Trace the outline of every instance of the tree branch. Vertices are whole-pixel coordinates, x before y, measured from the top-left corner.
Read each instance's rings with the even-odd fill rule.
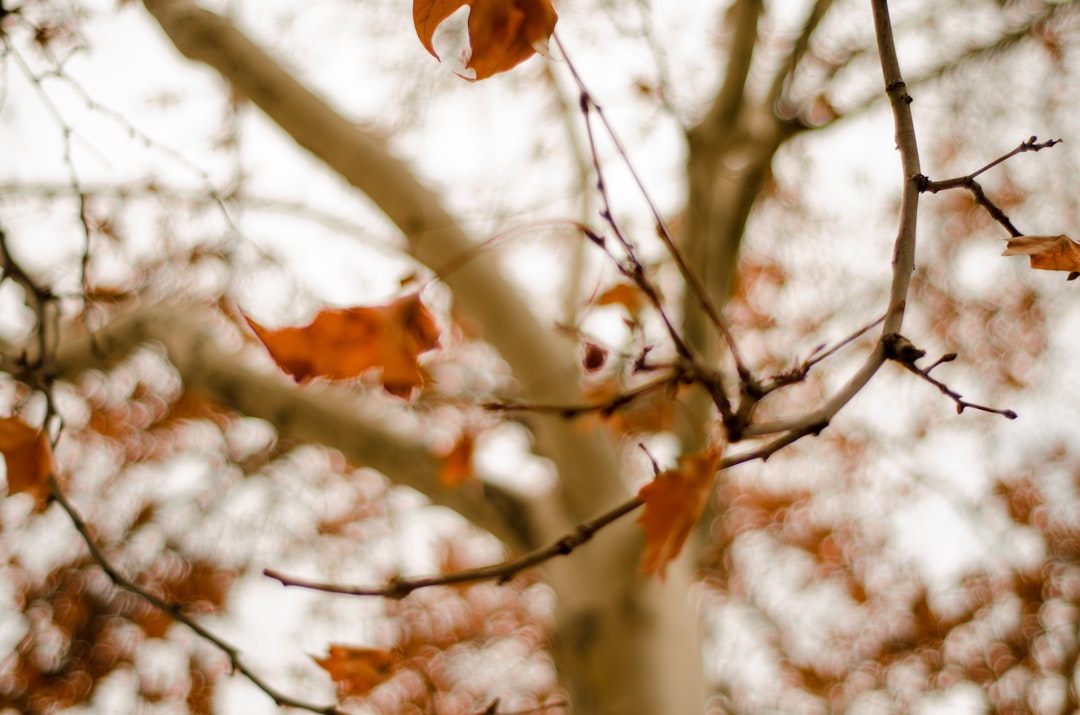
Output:
[[[87,525],[77,510],[60,488],[55,475],[49,475],[48,482],[51,495],[67,515],[86,546],[92,558],[106,574],[115,586],[132,593],[169,617],[183,624],[226,655],[233,670],[241,674],[279,706],[295,708],[325,715],[348,715],[334,705],[320,706],[286,695],[269,684],[245,664],[240,656],[239,650],[203,626],[186,614],[178,604],[168,602],[124,576],[111,562],[94,540]]]
[[[1012,237],[1025,235],[1019,231],[1000,207],[987,197],[981,185],[974,178],[1020,153],[1031,151],[1037,152],[1043,149],[1053,147],[1062,140],[1049,140],[1039,143],[1036,136],[1031,136],[1027,141],[1023,142],[1016,148],[966,176],[940,181],[933,181],[926,177],[920,177],[920,191],[933,193],[956,188],[963,188],[971,192],[977,204],[983,207],[991,217],[1005,228]]]
[[[897,58],[887,0],[872,0],[872,4],[879,55],[885,86],[893,112],[897,147],[900,153],[904,180],[899,224],[893,257],[893,275],[888,313],[883,328],[883,336],[900,332],[914,263],[919,193],[920,160],[910,105],[913,100],[907,92]]]
[[[441,276],[460,306],[478,322],[484,335],[508,363],[527,397],[561,402],[577,400],[580,369],[571,345],[541,324],[521,296],[503,276],[493,255],[481,254],[464,263],[454,263],[473,249],[475,243],[464,233],[433,191],[424,186],[406,164],[389,153],[383,138],[347,120],[287,72],[224,17],[196,6],[191,0],[143,0],[146,7],[181,53],[218,71],[237,90],[243,93],[296,141],[367,196],[395,224],[407,240],[411,256],[437,273],[445,265],[455,264],[454,270]],[[561,476],[561,496],[570,514],[565,523],[574,523],[600,503],[616,501],[626,496],[611,444],[598,434],[581,435],[559,420],[536,416],[531,421],[539,451],[555,460]]]
[[[147,342],[160,344],[188,388],[201,393],[215,403],[249,416],[261,418],[298,440],[320,444],[340,451],[353,462],[374,468],[396,483],[414,488],[438,505],[448,507],[516,549],[527,548],[532,537],[523,502],[509,493],[482,482],[478,490],[446,487],[438,479],[440,460],[421,443],[388,430],[376,415],[366,416],[356,398],[329,385],[300,387],[282,375],[254,371],[236,354],[223,351],[211,334],[199,326],[213,322],[214,315],[177,304],[161,304],[112,321],[104,328],[81,340],[65,340],[55,354],[56,377],[72,380],[85,369],[107,367]]]
[[[337,585],[293,578],[271,569],[264,569],[264,575],[279,581],[285,586],[302,588],[345,595],[393,598],[400,599],[419,589],[435,586],[458,585],[494,580],[501,584],[508,582],[520,572],[540,565],[556,557],[569,555],[576,549],[592,539],[597,532],[642,505],[640,498],[635,497],[626,501],[596,518],[578,525],[576,529],[548,546],[533,551],[518,558],[493,565],[433,576],[410,579],[394,578],[387,585],[373,587]]]
[[[729,11],[733,38],[727,57],[727,63],[723,83],[706,116],[698,126],[713,130],[730,127],[734,122],[740,109],[743,105],[747,79],[758,40],[758,21],[763,9],[762,0],[736,0]]]
[[[961,394],[951,389],[944,383],[931,376],[930,372],[940,365],[956,359],[957,353],[947,353],[926,368],[922,368],[916,365],[917,361],[925,355],[925,351],[917,348],[906,338],[898,334],[887,335],[885,341],[887,357],[903,365],[906,369],[922,378],[955,402],[958,415],[968,408],[990,413],[999,414],[1009,419],[1016,419],[1018,415],[1014,410],[994,408],[971,402],[963,399]]]
[[[811,37],[833,5],[833,0],[815,0],[805,21],[799,35],[793,43],[790,50],[774,76],[767,100],[768,106],[776,108],[782,97],[784,90],[794,77],[800,61],[808,49]]]

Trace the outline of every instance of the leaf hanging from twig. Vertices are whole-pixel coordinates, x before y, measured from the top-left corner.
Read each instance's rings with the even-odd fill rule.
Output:
[[[468,29],[471,53],[465,67],[475,71],[477,81],[511,69],[534,54],[536,46],[547,42],[556,25],[557,15],[550,0],[414,0],[413,14],[416,31],[423,45],[433,56],[438,57],[433,45],[433,37],[438,26],[463,6],[470,6]]]
[[[664,471],[638,491],[638,496],[645,502],[645,510],[639,521],[645,530],[646,543],[640,566],[642,574],[657,572],[663,580],[667,563],[677,557],[697,520],[707,504],[722,453],[721,447],[713,446],[702,452],[681,457],[677,468]]]
[[[1080,272],[1080,245],[1063,234],[1054,236],[1021,236],[1009,238],[1003,256],[1022,255],[1029,256],[1031,268],[1035,269]]]

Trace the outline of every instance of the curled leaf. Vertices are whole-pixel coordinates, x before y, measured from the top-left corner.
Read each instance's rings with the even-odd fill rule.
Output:
[[[471,48],[471,53],[465,67],[475,71],[475,79],[480,80],[510,69],[527,59],[535,52],[534,47],[547,41],[555,27],[557,15],[550,0],[414,0],[413,14],[415,27],[420,40],[429,53],[438,58],[433,45],[433,37],[438,26],[463,6],[469,6],[468,32]]]
[[[713,446],[702,452],[681,457],[677,468],[664,471],[638,491],[638,495],[645,503],[644,513],[638,521],[644,527],[646,543],[640,566],[643,575],[657,572],[663,580],[667,563],[677,557],[692,529],[707,504],[722,453],[721,448]]]
[[[1080,271],[1080,245],[1063,234],[1054,236],[1022,236],[1009,238],[1003,256],[1028,255],[1032,269],[1053,270],[1075,272]]]
[[[434,319],[415,293],[411,293],[382,306],[322,310],[306,327],[275,330],[266,329],[245,316],[246,320],[282,370],[301,383],[320,377],[336,380],[350,379],[371,368],[381,367],[383,388],[397,396],[407,397],[413,388],[424,382],[417,364],[418,355],[436,347],[440,335]]]

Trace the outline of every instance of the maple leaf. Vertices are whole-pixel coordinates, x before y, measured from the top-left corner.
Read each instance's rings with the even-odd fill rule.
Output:
[[[557,15],[550,0],[414,0],[413,13],[414,24],[419,38],[429,53],[438,58],[433,46],[433,37],[438,26],[463,6],[469,6],[468,32],[471,48],[471,53],[465,68],[475,70],[475,79],[480,80],[510,69],[527,59],[535,52],[534,46],[547,41],[555,27]]]
[[[397,660],[392,652],[378,649],[360,648],[338,644],[330,644],[326,658],[311,657],[320,667],[327,671],[336,684],[339,692],[343,696],[355,696],[364,695],[393,675],[397,665]]]
[[[703,511],[710,495],[722,452],[721,447],[713,446],[702,452],[681,457],[677,468],[664,471],[638,491],[638,497],[645,503],[644,513],[638,521],[644,528],[646,542],[640,565],[641,574],[646,575],[656,572],[663,580],[667,563],[677,557],[693,527]]]
[[[0,418],[0,448],[6,464],[6,472],[9,494],[26,493],[35,498],[35,510],[42,511],[47,506],[50,489],[48,485],[48,477],[56,472],[55,462],[47,435],[44,431],[29,426],[16,416],[8,418]]]
[[[1032,269],[1068,271],[1072,274],[1080,272],[1080,245],[1063,234],[1054,236],[1021,236],[1009,238],[1003,256],[1028,255]],[[1069,275],[1069,280],[1075,279],[1076,275]]]
[[[279,366],[301,384],[318,377],[334,380],[350,379],[371,368],[382,367],[382,385],[389,393],[406,398],[413,388],[422,385],[423,378],[417,364],[418,355],[436,347],[440,334],[431,314],[421,302],[417,293],[411,293],[382,306],[322,310],[307,327],[269,330],[244,317]]]

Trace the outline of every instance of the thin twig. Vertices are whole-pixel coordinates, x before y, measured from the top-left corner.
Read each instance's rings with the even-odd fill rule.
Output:
[[[685,131],[685,121],[672,101],[670,89],[674,84],[671,79],[669,68],[663,46],[655,34],[652,18],[652,9],[650,0],[636,0],[637,9],[641,22],[641,31],[653,60],[656,71],[657,84],[656,93],[661,105]]]
[[[506,241],[533,231],[552,228],[569,228],[581,232],[587,236],[594,235],[594,231],[583,222],[571,219],[551,219],[532,222],[522,226],[514,227],[491,236],[485,240],[472,246],[467,250],[444,264],[431,269],[441,280],[454,271],[459,269],[485,252]]]
[[[767,382],[762,385],[762,397],[785,386],[803,381],[809,373],[812,368],[840,351],[884,321],[887,316],[883,315],[872,322],[858,329],[828,348],[823,345],[814,351],[810,357],[787,372],[774,376]]]
[[[228,657],[232,669],[245,677],[279,706],[296,708],[323,715],[347,715],[344,711],[333,705],[325,706],[315,705],[284,694],[270,685],[243,663],[237,648],[223,640],[183,612],[180,605],[169,602],[127,578],[116,568],[95,541],[85,521],[61,489],[55,475],[49,475],[48,482],[52,497],[66,513],[86,546],[92,558],[111,580],[115,586],[134,594],[164,614],[188,627],[200,637],[214,646]]]
[[[968,408],[1004,416],[1008,419],[1015,419],[1019,416],[1014,410],[993,408],[968,401],[963,399],[961,394],[951,389],[944,383],[932,377],[929,373],[938,366],[956,359],[956,353],[949,353],[944,355],[928,367],[920,368],[915,363],[925,355],[925,351],[917,348],[906,338],[898,334],[891,334],[885,339],[886,351],[886,356],[933,385],[940,391],[955,402],[957,413],[961,414]]]
[[[563,122],[572,160],[578,196],[579,220],[584,224],[594,217],[594,196],[590,188],[591,162],[576,121],[577,109],[572,97],[564,90],[551,62],[545,62],[544,67],[545,76]],[[569,265],[563,283],[561,320],[568,325],[577,324],[581,286],[585,272],[588,245],[577,240],[573,245],[573,251],[568,261]]]
[[[1037,137],[1033,135],[1026,141],[1021,143],[1018,147],[998,158],[969,175],[941,181],[933,181],[923,175],[918,178],[920,191],[933,193],[958,188],[963,188],[971,192],[977,204],[983,207],[993,219],[1003,226],[1013,238],[1025,235],[1017,229],[1001,208],[987,197],[982,187],[974,178],[1022,152],[1035,152],[1058,145],[1063,140],[1053,139],[1037,143]]]
[[[567,54],[565,49],[557,35],[553,35],[556,44],[582,94],[582,107],[588,124],[588,106],[594,110],[615,146],[651,213],[659,236],[675,262],[682,277],[699,302],[704,311],[726,342],[740,375],[747,372],[732,333],[717,309],[712,303],[696,275],[690,268],[681,252],[674,242],[667,226],[638,173],[634,167],[621,141],[608,120],[601,106],[594,100]],[[590,141],[594,140],[590,130]]]
[[[564,418],[571,419],[587,414],[597,413],[604,417],[609,417],[618,409],[644,396],[662,388],[675,386],[688,380],[688,375],[685,371],[675,368],[672,373],[599,402],[561,405],[523,402],[511,400],[486,402],[481,405],[483,409],[495,412],[533,412],[555,414]]]
[[[809,11],[798,36],[792,43],[788,53],[780,64],[778,70],[774,76],[768,95],[768,106],[777,107],[781,101],[783,93],[793,80],[799,64],[809,47],[811,37],[831,8],[834,0],[816,0]]]
[[[636,255],[636,248],[624,235],[612,212],[591,119],[591,112],[595,111],[602,118],[601,109],[591,98],[586,89],[582,89],[580,106],[585,122],[593,163],[597,176],[596,187],[603,204],[601,215],[611,228],[627,257],[625,261],[612,257],[618,270],[639,288],[659,315],[676,350],[681,357],[696,367],[697,363],[694,353],[666,312],[658,290],[648,278],[642,265]],[[727,424],[732,422],[733,414],[730,402],[719,380],[708,386],[712,400]],[[611,255],[602,237],[589,237]],[[619,151],[624,151],[615,140]]]
[[[898,62],[887,0],[872,0],[876,39],[885,88],[894,118],[896,141],[901,157],[904,182],[900,214],[893,256],[889,306],[885,316],[882,334],[872,352],[852,377],[820,408],[802,416],[746,429],[745,437],[763,433],[781,435],[759,448],[726,457],[721,463],[721,469],[757,459],[766,459],[777,451],[809,434],[818,434],[828,426],[832,418],[866,386],[885,362],[887,354],[886,341],[889,334],[898,332],[903,320],[914,264],[918,210],[920,166],[919,153],[910,105],[912,99],[907,91]]]
[[[993,161],[969,175],[972,179],[988,170],[1002,163],[1012,157],[1021,153],[1030,152],[1037,152],[1043,149],[1050,148],[1062,142],[1062,139],[1053,139],[1042,142],[1037,142],[1037,136],[1033,135],[1026,141],[1021,143],[1017,148]]]
[[[91,231],[86,196],[81,187],[81,183],[72,153],[72,141],[75,131],[67,121],[42,84],[42,78],[36,74],[10,41],[6,41],[0,34],[6,53],[10,56],[39,95],[44,106],[58,124],[61,134],[62,160],[67,171],[72,192],[78,199],[78,219],[83,233],[85,244],[82,259],[80,263],[80,280],[83,287],[87,287],[87,272],[91,242]],[[57,69],[57,76],[62,75]]]
[[[411,579],[394,577],[387,585],[374,587],[338,585],[295,578],[268,568],[263,571],[265,576],[277,580],[287,587],[296,587],[345,595],[402,599],[414,591],[427,587],[467,584],[493,580],[500,584],[507,583],[520,572],[536,567],[556,557],[568,555],[591,539],[600,530],[641,506],[643,502],[637,497],[633,497],[592,520],[579,524],[575,530],[550,545],[535,550],[520,557],[497,564],[445,574]]]

